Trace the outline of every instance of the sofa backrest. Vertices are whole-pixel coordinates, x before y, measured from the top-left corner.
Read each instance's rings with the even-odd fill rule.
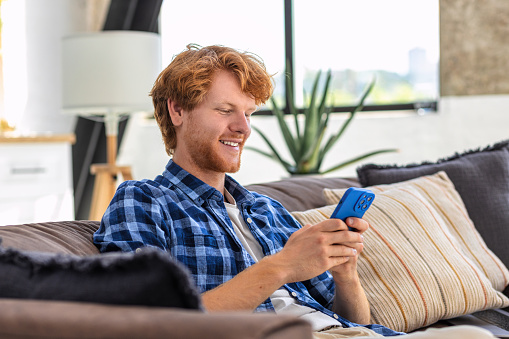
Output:
[[[247,185],[246,189],[262,194],[266,195],[278,201],[289,211],[304,211],[310,209],[321,207],[327,205],[322,192],[324,188],[334,188],[338,189],[352,187],[360,187],[358,180],[353,178],[340,178],[316,176],[295,176],[278,181],[266,183]]]
[[[93,234],[99,227],[100,223],[97,221],[61,221],[55,222],[34,223],[0,227],[1,247],[12,247],[22,250],[44,252],[61,253],[81,255],[91,255],[100,253],[92,241]]]

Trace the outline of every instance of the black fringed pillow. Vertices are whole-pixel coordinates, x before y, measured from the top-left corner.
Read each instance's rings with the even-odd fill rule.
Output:
[[[115,252],[85,257],[72,255],[22,251],[16,249],[0,247],[0,298],[15,298],[89,302],[122,305],[134,305],[198,309],[202,309],[200,296],[186,268],[170,257],[169,253],[155,248],[144,248],[134,253]]]
[[[365,165],[357,169],[359,180],[362,186],[370,186],[400,182],[427,175],[435,174],[440,171],[445,171],[459,193],[474,224],[488,246],[502,261],[505,265],[509,267],[509,246],[506,245],[509,238],[509,140],[482,149],[472,150],[443,159],[439,160],[435,163],[429,162],[404,166],[385,165],[383,166],[371,164]]]

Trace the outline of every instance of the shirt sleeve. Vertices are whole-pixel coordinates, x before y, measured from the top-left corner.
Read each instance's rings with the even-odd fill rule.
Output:
[[[94,242],[101,252],[118,251],[133,251],[140,247],[148,246],[152,246],[167,250],[168,246],[167,241],[169,232],[169,228],[165,219],[163,210],[159,202],[154,198],[155,194],[147,187],[135,182],[125,182],[120,185],[115,194],[102,219],[100,227],[93,237]]]

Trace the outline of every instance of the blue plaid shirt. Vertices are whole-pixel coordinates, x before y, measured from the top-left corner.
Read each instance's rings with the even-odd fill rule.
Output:
[[[178,260],[188,267],[199,289],[203,292],[214,288],[228,281],[255,262],[241,244],[234,230],[224,204],[224,197],[220,192],[195,177],[170,160],[164,172],[153,180],[127,181],[121,184],[104,215],[99,229],[94,235],[94,241],[101,252],[116,251],[133,251],[140,247],[154,246],[168,251]],[[226,176],[225,187],[235,199],[245,221],[260,244],[265,255],[272,255],[281,250],[291,234],[302,227],[281,204],[265,196],[247,190],[230,177]],[[311,307],[337,319],[344,327],[359,326],[335,314],[331,310],[335,286],[332,277],[328,271],[314,278],[303,282],[290,283],[284,286],[301,304]],[[366,326],[383,335],[395,335],[400,334],[378,324]],[[275,311],[270,298],[257,307],[257,311]]]

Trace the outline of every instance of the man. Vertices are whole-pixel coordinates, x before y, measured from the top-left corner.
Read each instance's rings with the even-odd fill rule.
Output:
[[[245,189],[225,173],[238,171],[244,144],[251,132],[250,117],[272,94],[272,80],[261,61],[254,55],[219,46],[200,48],[190,44],[159,76],[151,93],[155,108],[155,116],[160,127],[168,154],[172,156],[163,174],[153,180],[129,181],[120,185],[93,239],[101,251],[132,251],[144,246],[154,246],[165,250],[188,267],[202,295],[205,308],[210,311],[223,310],[246,310],[290,312],[311,321],[315,331],[342,331],[347,335],[395,335],[399,333],[379,325],[359,326],[370,322],[369,305],[357,273],[357,258],[363,247],[363,234],[370,226],[362,219],[348,218],[346,222],[334,219],[303,227],[276,201]],[[357,230],[349,231],[347,225]]]

